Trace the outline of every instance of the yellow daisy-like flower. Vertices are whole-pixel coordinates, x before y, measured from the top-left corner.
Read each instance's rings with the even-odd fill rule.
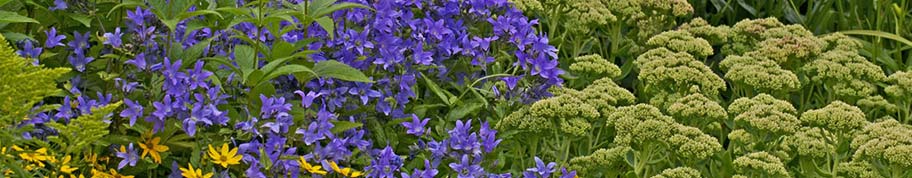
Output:
[[[192,164],[188,164],[188,168],[179,168],[182,172],[182,174],[180,174],[186,178],[211,178],[213,175],[213,173],[208,173],[204,175],[201,169],[194,169],[192,166]]]
[[[208,151],[208,155],[213,159],[213,163],[218,164],[226,168],[230,165],[234,165],[239,164],[242,157],[241,155],[237,155],[238,148],[234,148],[229,151],[228,144],[224,143],[218,151],[210,144]]]
[[[155,163],[161,163],[161,157],[160,153],[164,152],[169,150],[169,146],[159,145],[160,140],[162,139],[159,137],[154,137],[152,138],[147,140],[146,139],[144,143],[139,143],[139,145],[143,150],[142,155],[141,153],[141,158],[145,158],[146,154],[150,155]]]
[[[85,176],[80,174],[80,175],[77,176],[77,175],[70,174],[69,177],[70,178],[85,178]],[[61,175],[59,175],[58,178],[66,178],[65,176]]]
[[[73,174],[71,173],[79,168],[73,167],[72,167],[68,165],[72,158],[68,155],[69,156],[64,157],[62,163],[60,167],[60,172],[62,172],[68,174]]]
[[[322,170],[322,166],[318,166],[312,165],[307,162],[304,157],[300,157],[298,161],[299,162],[302,169],[310,173],[322,175],[326,175],[327,173],[326,171]]]
[[[346,177],[353,177],[351,178],[359,177],[365,174],[362,173],[364,172],[357,171],[350,168],[340,168],[334,161],[330,161],[328,162],[333,170],[338,173]]]
[[[24,160],[38,164],[39,167],[44,167],[44,165],[41,161],[46,161],[50,159],[50,156],[47,155],[47,148],[41,148],[32,152],[20,153],[19,156]]]
[[[116,170],[112,169],[110,169],[110,173],[105,172],[94,169],[92,171],[92,178],[134,178],[134,176],[123,175],[118,173]]]

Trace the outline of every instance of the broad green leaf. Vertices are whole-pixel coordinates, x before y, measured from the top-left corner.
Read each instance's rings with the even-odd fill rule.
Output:
[[[235,60],[237,64],[237,65],[241,70],[250,69],[255,69],[256,60],[255,55],[256,55],[254,50],[252,47],[245,45],[239,45],[235,47]]]
[[[329,77],[338,79],[342,80],[358,82],[367,82],[372,83],[373,81],[367,77],[360,71],[348,65],[339,62],[334,60],[324,60],[326,61],[321,61],[314,65],[313,69],[317,76],[324,77]]]
[[[21,33],[11,32],[3,32],[2,35],[6,37],[8,41],[21,41],[27,39],[31,40],[35,40],[35,39],[27,35]],[[47,53],[46,51],[45,53]]]
[[[422,73],[421,79],[422,77],[429,89],[439,97],[447,106],[451,106],[453,104],[452,103],[449,98],[450,98],[436,83],[432,81]]]
[[[465,117],[478,111],[484,104],[475,100],[468,100],[468,102],[463,103],[452,110],[448,113],[447,118],[451,121],[453,120],[465,118]]]
[[[334,121],[333,124],[334,125],[332,129],[331,130],[332,133],[336,134],[341,133],[348,130],[355,128],[361,127],[364,124],[360,123],[344,121]]]
[[[335,24],[332,18],[328,17],[322,17],[317,19],[316,18],[316,22],[326,31],[329,36],[330,39],[334,38],[335,26]]]
[[[91,21],[92,21],[91,17],[90,17],[86,15],[76,13],[72,13],[72,14],[67,15],[74,20],[78,21],[79,22],[86,27],[91,27]]]
[[[293,45],[287,42],[278,40],[273,44],[272,54],[271,52],[271,57],[270,61],[273,60],[285,57],[287,57],[294,53],[296,49]]]
[[[24,16],[18,14],[14,12],[6,11],[0,11],[0,23],[40,23],[34,19]]]
[[[286,65],[278,68],[274,71],[271,71],[271,73],[268,73],[265,77],[261,79],[262,81],[260,82],[266,82],[276,77],[280,76],[285,75],[302,72],[309,73],[313,73],[313,71],[309,68],[305,66],[301,65]]]

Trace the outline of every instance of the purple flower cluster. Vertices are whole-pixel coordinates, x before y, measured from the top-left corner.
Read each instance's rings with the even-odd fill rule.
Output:
[[[367,177],[434,177],[439,174],[438,168],[443,161],[459,177],[509,177],[513,175],[487,172],[482,165],[489,164],[485,156],[494,152],[501,141],[487,121],[476,123],[477,130],[473,129],[472,120],[458,120],[455,127],[444,133],[434,133],[427,127],[431,118],[421,118],[412,112],[414,107],[434,95],[417,85],[422,81],[446,83],[478,89],[473,83],[490,86],[491,82],[504,82],[507,87],[493,90],[494,95],[529,102],[550,96],[548,88],[561,85],[563,71],[558,68],[556,48],[550,45],[546,36],[534,30],[538,22],[525,17],[506,0],[345,0],[369,6],[372,10],[356,8],[332,13],[336,31],[326,31],[316,24],[297,24],[282,22],[281,27],[296,26],[300,28],[281,35],[271,34],[269,30],[244,21],[226,30],[203,28],[189,29],[188,20],[179,22],[173,32],[161,25],[151,10],[139,7],[127,11],[124,32],[118,27],[99,38],[101,54],[111,53],[111,48],[132,50],[126,59],[123,75],[113,80],[119,91],[111,91],[123,100],[125,107],[117,114],[131,125],[150,124],[156,133],[172,123],[179,123],[186,134],[193,137],[201,127],[224,126],[236,128],[239,136],[231,140],[248,167],[244,172],[247,177],[265,177],[269,175],[288,175],[295,178],[301,172],[299,162],[284,157],[300,157],[319,162],[331,173],[328,161],[350,165],[360,156],[369,157],[370,163],[363,167]],[[323,77],[305,82],[293,75],[282,76],[267,82],[275,87],[274,94],[253,94],[255,89],[238,81],[246,75],[228,70],[230,63],[238,63],[233,47],[252,43],[231,37],[239,32],[269,48],[281,41],[293,43],[308,39],[315,39],[301,50],[316,50],[309,57],[315,62],[333,59],[365,72],[374,82],[353,82]],[[388,145],[381,149],[374,149],[371,130],[364,129],[372,117],[384,122],[392,118],[410,118],[402,124],[406,133],[420,137],[414,147],[429,154],[422,169],[405,170],[405,162],[414,160],[396,154],[397,145]],[[91,108],[107,105],[112,99],[112,95],[99,93],[95,99],[82,95],[78,89],[79,81],[73,81],[75,101],[66,96],[57,112],[42,113],[31,121],[37,126],[46,121],[68,120],[91,112]],[[89,32],[72,34],[73,40],[63,43],[67,36],[58,34],[55,27],[46,31],[45,49],[68,46],[67,60],[78,72],[87,72],[87,66],[96,59],[88,53],[91,46]],[[198,44],[205,44],[202,56],[228,58],[227,64],[206,63],[202,60],[168,55],[172,49],[189,48]],[[131,143],[129,149],[115,153],[121,159],[118,169],[137,163],[135,150]],[[20,55],[37,59],[43,48],[25,40]],[[553,164],[531,168],[527,172],[545,177],[555,171]],[[481,79],[485,76],[504,75],[501,71],[514,71],[508,77]],[[55,1],[56,9],[66,9],[65,1]],[[256,61],[255,66],[262,66],[267,61]],[[361,127],[343,127],[354,124],[366,125]],[[229,112],[238,116],[232,120],[228,116]],[[137,117],[146,122],[136,123]],[[210,43],[199,43],[208,38]],[[345,111],[369,111],[355,113]]]
[[[183,61],[179,60],[172,62],[169,58],[165,57],[160,70],[164,78],[162,89],[164,92],[163,100],[159,101],[153,102],[154,111],[144,120],[153,124],[153,130],[160,131],[164,126],[166,119],[171,118],[175,118],[181,120],[183,130],[189,135],[192,136],[196,133],[197,125],[201,124],[205,126],[218,125],[226,125],[229,119],[226,111],[220,109],[216,106],[227,103],[227,96],[223,95],[219,86],[210,84],[208,79],[213,73],[203,69],[204,63],[201,61],[197,61],[192,69],[184,70],[180,69]],[[122,112],[121,115],[125,115],[133,117],[137,114],[130,112],[141,111],[143,108],[137,105],[131,106],[128,104],[129,109]]]

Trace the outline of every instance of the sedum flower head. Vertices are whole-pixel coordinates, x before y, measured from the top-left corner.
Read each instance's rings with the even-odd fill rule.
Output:
[[[907,169],[912,168],[912,141],[912,137],[908,136],[912,134],[912,126],[902,124],[894,119],[886,119],[866,126],[853,140],[851,146],[855,151],[853,155],[853,160],[862,160],[872,162],[886,163]]]
[[[877,171],[874,166],[867,162],[861,161],[854,161],[850,162],[840,163],[837,167],[837,176],[841,178],[885,178],[880,175]]]
[[[678,122],[690,126],[705,128],[709,123],[716,122],[722,122],[727,119],[728,115],[724,108],[721,105],[699,93],[695,93],[679,98],[666,109],[669,115],[673,116]]]
[[[737,99],[730,104],[728,108],[729,113],[734,115],[738,115],[751,110],[755,110],[759,107],[764,106],[768,107],[772,107],[772,109],[790,114],[797,114],[797,110],[788,101],[780,100],[770,95],[766,94],[760,94],[752,98],[745,97]]]
[[[675,52],[686,52],[698,58],[704,58],[713,54],[713,48],[707,40],[700,38],[694,37],[694,35],[687,31],[679,30],[673,31],[666,31],[652,37],[646,43],[647,45],[655,47],[664,47]]]
[[[682,30],[690,32],[693,36],[705,39],[713,45],[718,45],[725,44],[728,40],[731,35],[731,28],[725,25],[719,26],[711,26],[705,19],[698,17],[693,19],[689,22],[681,25],[678,30]]]
[[[722,50],[723,54],[742,54],[746,52],[753,51],[755,47],[755,44],[766,39],[763,34],[771,29],[785,26],[775,18],[765,18],[763,19],[745,19],[737,23],[731,27],[730,43],[724,45]]]
[[[724,80],[714,73],[710,68],[699,61],[695,60],[691,54],[683,52],[674,52],[663,47],[650,50],[639,56],[635,62],[640,71],[638,79],[646,83],[646,90],[660,90],[667,89],[673,91],[688,89],[695,85],[699,87],[704,94],[711,95],[716,95],[726,87]]]
[[[625,163],[626,155],[631,151],[631,147],[619,146],[606,149],[600,149],[595,151],[588,155],[576,157],[570,160],[570,169],[579,171],[580,175],[586,175],[593,176],[594,173],[600,171],[616,169],[624,169],[627,165],[626,161]]]
[[[822,49],[828,51],[834,50],[849,51],[854,51],[859,49],[862,47],[862,43],[859,41],[851,38],[839,32],[835,32],[821,36],[820,39],[824,41],[827,45]]]
[[[823,128],[833,133],[837,133],[850,134],[862,129],[862,128],[868,124],[865,114],[860,108],[839,101],[835,101],[820,109],[808,110],[801,115],[801,120],[804,125]]]
[[[672,125],[674,122],[672,118],[661,113],[659,109],[651,105],[645,104],[639,104],[637,105],[621,107],[615,112],[608,117],[607,123],[609,127],[614,127],[617,133],[614,141],[619,145],[632,146],[637,149],[636,145],[646,145],[657,142],[664,142],[672,133],[674,128]]]
[[[766,152],[754,152],[737,158],[733,161],[733,165],[737,173],[744,175],[764,176],[769,177],[791,177],[784,165],[779,158],[773,155]]]
[[[737,86],[742,85],[763,92],[779,92],[796,90],[802,86],[797,75],[791,71],[783,69],[773,61],[762,57],[753,56],[749,54],[744,56],[734,55],[727,56],[720,64],[721,69],[725,71],[724,78],[732,82],[732,85]]]
[[[605,77],[597,80],[582,90],[579,94],[580,99],[585,103],[589,104],[597,108],[602,116],[606,116],[619,106],[629,105],[635,103],[636,99],[633,93],[615,83],[611,78]]]
[[[562,23],[569,31],[577,33],[589,33],[592,29],[607,26],[611,23],[615,23],[618,21],[618,17],[612,12],[613,8],[619,8],[617,7],[612,7],[604,0],[572,0],[566,2],[566,9],[568,10],[565,14],[567,17],[567,22]]]
[[[878,115],[875,114],[875,112],[879,112],[885,114],[891,114],[896,112],[900,109],[896,105],[887,101],[884,97],[880,95],[874,96],[869,96],[865,98],[861,99],[856,102],[856,105],[864,111],[869,118],[876,118]]]
[[[836,86],[840,88],[850,89],[845,91],[836,90],[836,95],[859,98],[868,96],[877,91],[877,86],[873,83],[883,81],[887,78],[880,67],[861,56],[856,52],[838,50],[836,51],[829,51],[820,55],[817,59],[804,65],[801,69],[811,77],[811,81],[832,88]]]
[[[674,134],[668,139],[668,143],[670,144],[676,155],[686,160],[701,160],[706,159],[718,152],[722,150],[722,146],[716,138],[704,133],[698,128],[677,124],[675,124]]]
[[[897,98],[907,98],[912,97],[912,73],[907,72],[903,71],[899,71],[894,73],[888,77],[886,81],[890,85],[883,89],[890,97]]]
[[[527,109],[522,109],[512,113],[499,122],[496,127],[499,129],[517,129],[537,133],[549,132],[552,129],[558,129],[563,132],[576,136],[584,136],[592,127],[590,123],[601,116],[597,108],[587,103],[579,97],[581,92],[570,89],[563,89],[561,94],[551,98],[540,100],[534,103]]]
[[[612,62],[605,59],[601,56],[596,54],[581,56],[574,58],[574,62],[569,67],[572,72],[587,74],[600,78],[604,77],[609,78],[615,78],[621,75],[621,69],[616,65]]]
[[[786,136],[783,141],[782,145],[786,150],[790,150],[797,153],[797,155],[802,156],[816,158],[825,158],[833,153],[836,153],[836,146],[833,144],[836,140],[837,136],[823,129],[815,127],[804,127],[793,135]]]
[[[675,168],[671,168],[663,170],[660,174],[650,177],[653,178],[700,178],[702,177],[701,173],[697,170],[693,168],[687,167],[679,167]]]

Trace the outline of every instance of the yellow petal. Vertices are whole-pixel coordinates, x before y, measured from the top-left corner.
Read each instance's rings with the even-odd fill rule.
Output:
[[[228,152],[227,156],[232,156],[237,155],[238,149],[236,146],[235,148],[233,148]]]
[[[357,177],[362,176],[363,174],[362,172],[358,171],[354,171],[352,172],[350,177],[354,178]]]
[[[220,153],[224,155],[226,155],[228,153],[229,149],[228,150],[228,145],[227,143],[223,143],[223,144],[220,149]]]
[[[219,155],[215,150],[211,144],[209,145],[208,146],[208,151],[207,151],[209,156],[214,160],[219,157]]]

